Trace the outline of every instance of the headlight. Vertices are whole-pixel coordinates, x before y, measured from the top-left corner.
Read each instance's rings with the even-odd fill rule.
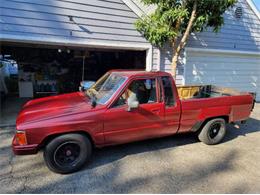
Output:
[[[24,131],[18,131],[20,130],[16,131],[16,140],[17,144],[22,145],[27,145],[26,132]]]

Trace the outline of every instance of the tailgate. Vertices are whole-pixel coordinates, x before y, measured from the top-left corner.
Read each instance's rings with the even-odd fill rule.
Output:
[[[253,103],[251,111],[253,111],[254,107],[255,107],[256,99],[256,93],[252,92],[249,93],[253,96]]]

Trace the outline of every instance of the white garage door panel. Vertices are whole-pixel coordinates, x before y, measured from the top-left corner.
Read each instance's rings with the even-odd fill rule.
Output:
[[[236,66],[238,64],[248,63],[249,67],[250,65],[251,64],[255,64],[257,63],[257,59],[253,59],[237,58],[230,58],[224,57],[226,58],[222,58],[219,56],[214,56],[214,59],[216,59],[215,63],[218,63],[223,65],[228,62],[229,63],[230,63],[234,66]],[[213,59],[208,59],[206,58],[204,62],[204,63],[208,63],[209,62],[213,63],[215,62],[211,60]],[[201,56],[200,58],[196,57],[197,58],[193,58],[194,62],[199,61],[201,60]]]
[[[187,51],[187,56],[185,72],[185,84],[212,84],[229,87],[235,88],[241,91],[248,91],[257,93],[257,101],[260,101],[260,55],[237,54],[231,53],[215,53],[204,51],[206,52]]]
[[[257,62],[252,63],[248,62],[241,63],[235,62],[209,62],[211,61],[207,62],[203,61],[203,62],[193,60],[191,63],[195,65],[199,64],[201,65],[196,67],[199,69],[203,68],[203,70],[206,69],[214,70],[218,71],[222,71],[223,68],[225,68],[225,70],[232,70],[230,71],[238,70],[251,71],[255,71],[256,66]],[[246,64],[247,64],[247,66],[243,66]],[[228,67],[227,65],[228,63]]]

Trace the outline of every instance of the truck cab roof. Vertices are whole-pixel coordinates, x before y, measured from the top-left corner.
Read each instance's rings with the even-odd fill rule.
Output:
[[[117,73],[123,76],[130,77],[136,77],[141,76],[139,77],[146,76],[170,76],[172,75],[166,72],[158,71],[150,71],[140,70],[136,70],[120,69],[117,69],[109,71],[111,73]]]

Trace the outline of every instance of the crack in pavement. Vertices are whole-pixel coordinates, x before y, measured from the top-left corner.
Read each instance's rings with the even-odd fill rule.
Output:
[[[28,193],[27,189],[27,185],[26,185],[28,180],[28,176],[25,175],[24,177],[24,181],[22,185],[22,189],[17,192],[23,194],[25,193]]]

